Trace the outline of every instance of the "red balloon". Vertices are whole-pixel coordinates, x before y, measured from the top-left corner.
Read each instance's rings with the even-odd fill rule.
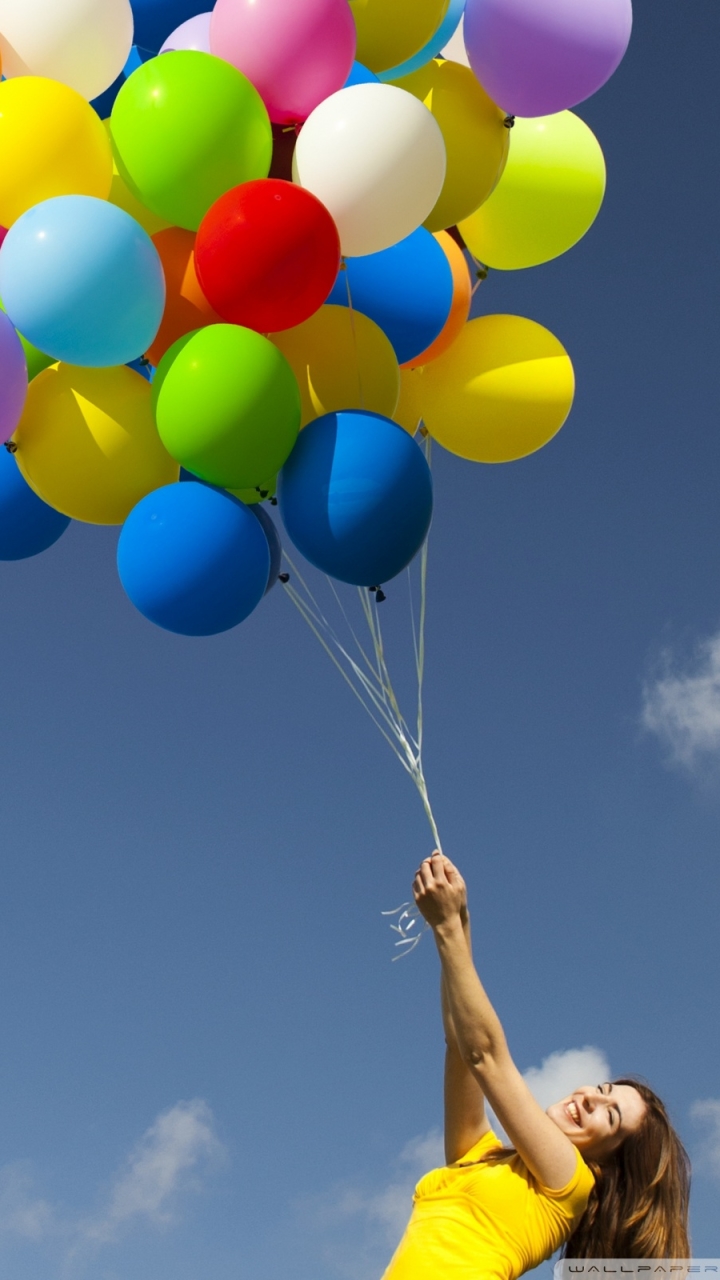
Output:
[[[211,306],[223,320],[267,334],[298,326],[315,313],[325,302],[335,282],[340,264],[340,242],[336,225],[324,205],[307,190],[283,180],[270,178],[247,182],[225,193],[208,211],[198,230],[195,246],[195,264],[200,285]]]

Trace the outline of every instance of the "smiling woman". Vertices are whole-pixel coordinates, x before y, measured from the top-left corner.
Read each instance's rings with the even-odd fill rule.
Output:
[[[383,1280],[515,1280],[561,1247],[567,1257],[688,1257],[689,1161],[661,1101],[646,1085],[631,1078],[581,1087],[543,1112],[511,1058],[501,1024],[473,967],[466,890],[461,874],[438,852],[421,864],[412,887],[417,905],[433,931],[442,967],[442,1012],[447,1044],[445,1079],[445,1146],[447,1166],[428,1173],[417,1186],[411,1220]],[[514,1146],[506,1148],[494,1134],[484,1109],[486,1096]]]

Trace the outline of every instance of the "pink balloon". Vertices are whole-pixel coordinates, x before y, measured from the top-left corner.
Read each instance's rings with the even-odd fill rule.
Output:
[[[262,97],[272,121],[280,125],[303,122],[320,102],[344,86],[354,61],[356,45],[356,28],[348,0],[217,0],[211,21],[211,52],[234,65],[251,81]]]
[[[160,54],[172,51],[187,50],[210,53],[210,32],[211,12],[199,14],[189,19],[176,28],[165,41],[160,50]]]
[[[24,408],[28,387],[28,376],[26,359],[24,350],[14,326],[4,312],[0,312],[0,446],[10,439],[18,425]]]
[[[528,117],[552,114],[571,107],[591,96],[611,77],[625,53],[632,29],[632,0],[467,0],[464,21],[464,40],[471,68],[491,98],[506,112]]]

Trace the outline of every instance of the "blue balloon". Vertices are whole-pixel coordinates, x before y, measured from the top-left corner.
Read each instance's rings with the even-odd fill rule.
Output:
[[[157,53],[166,39],[176,28],[187,20],[201,13],[209,11],[213,6],[213,0],[130,0],[134,18],[134,42],[143,48]]]
[[[260,503],[248,505],[248,509],[258,520],[267,538],[270,552],[270,568],[266,594],[271,590],[278,580],[282,564],[282,544],[275,523]]]
[[[156,337],[165,306],[165,281],[160,259],[152,240],[134,218],[112,203],[87,196],[61,196],[44,201],[23,214],[10,229],[0,249],[0,296],[15,327],[36,347],[57,359],[78,366],[105,367],[128,363],[142,355]]]
[[[380,73],[378,79],[384,82],[393,81],[409,75],[424,66],[442,51],[455,33],[463,16],[467,0],[449,0],[449,4],[444,18],[435,33],[419,51],[405,62]]]
[[[305,427],[281,473],[279,493],[281,511],[288,536],[309,562],[332,577],[359,586],[378,586],[397,575],[409,564],[426,539],[431,520],[433,503],[431,474],[422,450],[410,435],[392,421],[377,414],[360,411],[345,411],[322,416]]]
[[[135,506],[124,524],[118,544],[118,570],[122,586],[133,604],[146,618],[168,631],[190,636],[211,635],[226,631],[242,622],[256,607],[266,591],[270,566],[268,541],[258,521],[240,501],[220,490],[199,482],[177,482],[150,493]]]
[[[430,232],[421,227],[392,247],[367,256],[345,259],[327,302],[348,307],[348,283],[353,308],[369,317],[384,331],[394,348],[399,364],[403,364],[417,357],[435,341],[447,322],[453,299],[453,277],[448,259],[440,244]]]
[[[357,84],[374,83],[379,83],[379,77],[361,63],[355,61],[352,67],[349,75],[343,87],[350,87]]]
[[[0,561],[20,560],[34,556],[46,550],[58,540],[70,524],[70,519],[43,502],[24,480],[12,453],[0,446]]]

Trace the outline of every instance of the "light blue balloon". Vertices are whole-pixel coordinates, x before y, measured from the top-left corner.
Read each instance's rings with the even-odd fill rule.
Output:
[[[165,306],[165,280],[159,255],[148,234],[128,213],[111,203],[88,196],[60,196],[38,204],[21,216],[9,231],[0,250],[0,296],[15,327],[37,348],[61,361],[80,366],[105,367],[128,363],[143,355],[157,334]]]
[[[453,36],[462,18],[466,5],[466,0],[450,0],[447,12],[439,27],[424,47],[404,63],[379,73],[378,77],[381,82],[394,81],[410,74],[424,66],[439,54]]]

